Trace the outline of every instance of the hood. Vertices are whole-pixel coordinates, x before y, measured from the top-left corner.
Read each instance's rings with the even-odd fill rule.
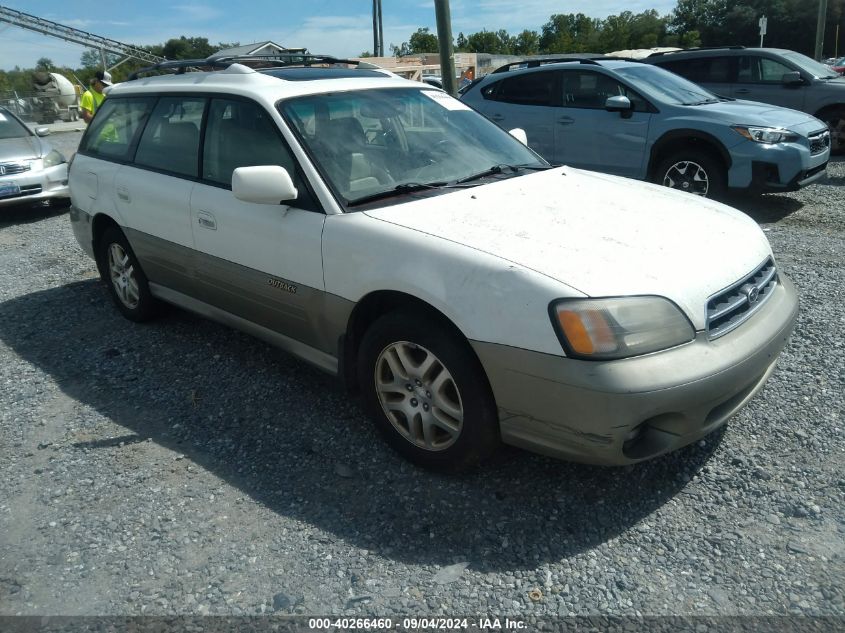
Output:
[[[814,117],[804,112],[750,101],[737,100],[697,106],[688,106],[690,110],[699,115],[705,116],[709,115],[716,120],[733,125],[750,125],[783,128],[805,135],[811,132],[825,129],[825,124]]]
[[[767,240],[755,222],[742,213],[721,204],[652,184],[568,168],[558,168],[468,189],[365,212],[368,216],[438,237],[489,253],[553,278],[589,296],[664,295],[680,306],[698,329],[704,328],[705,305],[708,297],[748,274],[772,253]]]
[[[14,162],[20,160],[24,160],[42,157],[42,145],[40,139],[36,136],[27,136],[0,140],[0,162]]]

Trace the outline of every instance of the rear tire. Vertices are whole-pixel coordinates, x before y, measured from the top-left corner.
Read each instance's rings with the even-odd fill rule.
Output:
[[[465,339],[437,320],[399,310],[383,316],[372,324],[362,340],[358,356],[358,379],[365,406],[388,444],[407,459],[423,467],[442,472],[457,472],[470,469],[493,455],[501,442],[495,403],[486,375]]]
[[[127,319],[138,322],[143,322],[155,317],[157,310],[157,303],[150,291],[148,281],[124,234],[118,228],[111,226],[105,230],[98,243],[97,256],[101,273],[116,306]]]
[[[673,152],[659,162],[655,170],[653,182],[678,190],[709,198],[718,198],[723,197],[727,188],[727,174],[724,165],[708,153],[694,149]]]

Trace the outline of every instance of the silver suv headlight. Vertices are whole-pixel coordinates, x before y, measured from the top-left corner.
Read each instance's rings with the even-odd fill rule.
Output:
[[[798,134],[794,133],[782,128],[761,127],[753,126],[732,126],[734,130],[747,139],[756,142],[767,144],[774,144],[784,142],[795,142],[800,138]]]
[[[693,326],[677,306],[666,298],[654,296],[589,299],[565,299],[554,302],[550,305],[550,316],[562,345],[569,356],[590,360],[607,360],[631,357],[665,349],[691,341],[695,335]]]
[[[43,167],[46,168],[58,165],[66,162],[65,157],[58,151],[54,149],[49,152],[43,159]]]

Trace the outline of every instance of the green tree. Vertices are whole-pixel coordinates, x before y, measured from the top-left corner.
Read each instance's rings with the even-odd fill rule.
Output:
[[[456,40],[456,46],[455,44],[456,51],[463,52],[467,52],[467,39],[463,32],[460,32]]]
[[[497,32],[482,30],[467,37],[466,51],[470,52],[500,54],[512,54],[513,50],[510,36],[504,29]]]
[[[398,57],[428,53],[436,53],[440,50],[437,36],[429,31],[431,30],[427,27],[421,27],[409,37],[409,41],[402,43],[398,46],[391,44],[390,48],[394,55]]]
[[[548,22],[542,26],[539,45],[540,45],[540,52],[545,54],[556,53],[571,52],[573,44],[574,15],[570,14],[555,14],[550,17]]]
[[[37,59],[36,66],[36,70],[40,70],[49,72],[55,69],[55,66],[51,59],[44,57]]]
[[[534,55],[540,52],[540,37],[538,31],[528,30],[524,30],[513,39],[513,53],[517,55]]]

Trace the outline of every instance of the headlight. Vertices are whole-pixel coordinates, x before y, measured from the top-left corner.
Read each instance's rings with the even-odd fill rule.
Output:
[[[774,144],[784,142],[793,142],[799,140],[799,135],[781,128],[760,127],[748,126],[733,126],[734,130],[747,139],[756,142],[767,144]]]
[[[578,358],[593,360],[611,360],[644,354],[668,348],[693,340],[695,333],[691,323],[675,304],[664,298],[655,296],[562,300],[551,303],[550,310],[553,324],[568,355]]]
[[[66,160],[62,154],[56,150],[51,150],[43,160],[43,167],[46,168],[58,165],[66,162]]]

